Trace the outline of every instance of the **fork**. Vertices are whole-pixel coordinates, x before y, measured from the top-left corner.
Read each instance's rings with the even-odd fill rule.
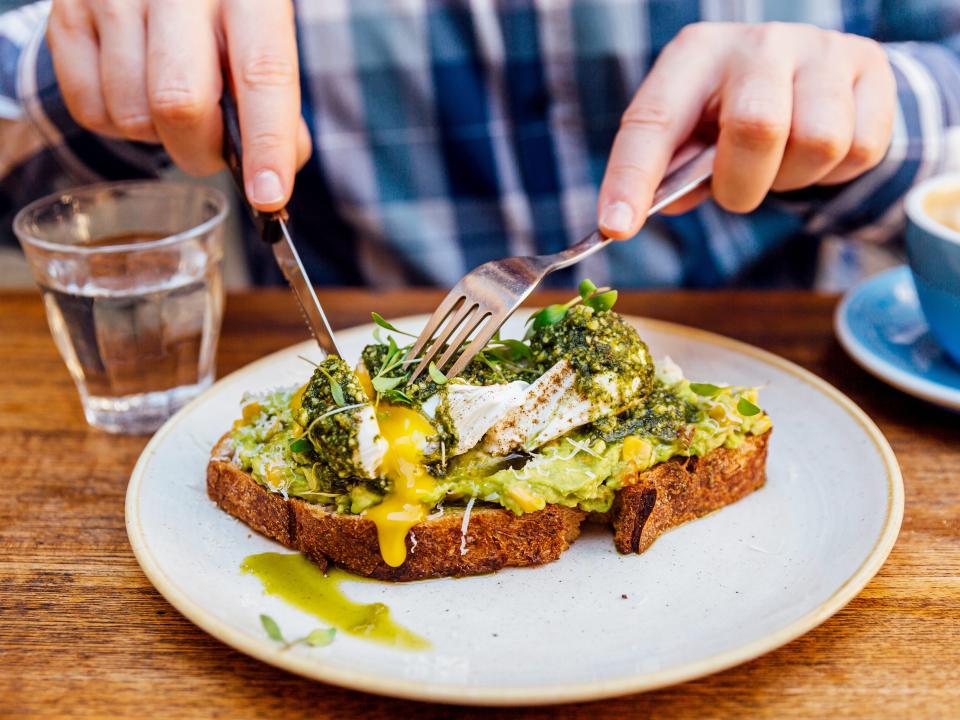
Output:
[[[450,291],[434,312],[411,349],[408,357],[415,358],[426,349],[409,379],[408,384],[416,380],[440,354],[434,365],[441,373],[465,342],[473,335],[471,342],[459,355],[444,376],[449,379],[458,376],[485,346],[510,316],[549,273],[576,263],[605,247],[609,240],[597,230],[578,243],[558,253],[546,255],[508,258],[487,262],[466,274]],[[701,150],[688,160],[667,174],[654,194],[648,217],[701,186],[711,176],[716,147],[712,145]]]

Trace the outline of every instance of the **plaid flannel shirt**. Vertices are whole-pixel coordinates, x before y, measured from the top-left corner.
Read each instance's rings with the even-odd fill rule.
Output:
[[[620,116],[660,50],[686,24],[697,21],[797,21],[869,36],[884,43],[897,79],[899,100],[892,146],[880,166],[847,185],[773,196],[749,216],[731,215],[710,202],[680,217],[654,217],[636,240],[617,244],[554,279],[567,284],[582,276],[619,287],[809,282],[816,264],[814,252],[824,238],[843,238],[832,244],[832,276],[842,284],[863,272],[862,248],[897,238],[903,222],[900,198],[915,181],[960,162],[960,5],[954,0],[764,0],[450,0],[302,0],[296,3],[304,114],[313,135],[314,156],[298,177],[290,209],[302,253],[316,282],[388,287],[404,283],[448,285],[480,262],[508,255],[554,252],[578,240],[595,226],[597,192]],[[98,137],[79,128],[65,112],[42,33],[50,3],[40,2],[0,15],[0,210],[7,220],[22,203],[68,183],[155,175],[167,159],[157,148]],[[254,278],[263,283],[280,279],[262,246],[246,243]]]

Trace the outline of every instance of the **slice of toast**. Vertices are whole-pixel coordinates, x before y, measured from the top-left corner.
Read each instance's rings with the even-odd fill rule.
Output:
[[[737,449],[718,448],[702,457],[676,458],[624,479],[624,487],[617,493],[610,515],[616,548],[622,553],[642,553],[665,531],[733,503],[762,486],[765,481],[765,469],[770,431],[758,436],[748,436]]]
[[[408,559],[399,567],[390,567],[381,557],[375,524],[363,517],[336,513],[297,498],[286,498],[263,487],[230,460],[233,451],[226,435],[214,449],[207,470],[207,493],[221,508],[266,536],[303,553],[325,569],[331,563],[360,575],[394,581],[410,581],[435,577],[475,575],[492,572],[508,566],[538,565],[556,560],[579,535],[586,513],[578,509],[555,505],[518,516],[503,508],[477,507],[470,514],[465,534],[462,530],[465,510],[450,508],[414,526],[407,537]],[[598,518],[613,525],[615,545],[622,553],[643,552],[665,530],[728,505],[763,485],[769,433],[749,438],[737,449],[718,449],[701,458],[674,459],[628,477],[610,512]]]

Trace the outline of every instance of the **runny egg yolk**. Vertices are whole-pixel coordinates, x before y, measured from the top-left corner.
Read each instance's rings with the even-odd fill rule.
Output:
[[[421,499],[434,488],[434,482],[422,461],[424,445],[437,432],[422,414],[408,408],[380,403],[377,411],[380,433],[389,446],[381,463],[381,475],[392,482],[392,487],[381,503],[365,511],[364,516],[376,524],[382,558],[389,565],[397,568],[406,560],[406,536],[412,527],[426,518],[429,509]]]

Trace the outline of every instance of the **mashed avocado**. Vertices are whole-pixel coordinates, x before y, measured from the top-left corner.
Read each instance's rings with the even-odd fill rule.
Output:
[[[690,384],[670,362],[666,372],[660,373],[644,403],[617,416],[605,418],[545,445],[532,455],[493,457],[476,448],[452,460],[437,477],[433,495],[424,499],[433,505],[462,503],[471,497],[510,509],[517,514],[539,510],[547,504],[557,504],[600,512],[608,510],[625,476],[675,457],[702,456],[719,447],[737,448],[748,435],[760,435],[771,427],[770,418],[756,407],[757,389]],[[347,478],[334,478],[309,456],[290,450],[303,428],[293,419],[298,400],[294,391],[287,390],[247,399],[242,420],[238,420],[231,434],[236,450],[236,462],[262,484],[275,491],[357,514],[380,501],[385,490],[384,482]]]
[[[230,435],[235,450],[234,461],[257,481],[285,497],[297,497],[323,505],[334,505],[342,512],[360,513],[369,506],[379,503],[385,490],[385,481],[365,479],[339,475],[324,458],[322,435],[320,452],[309,440],[309,426],[317,427],[317,419],[324,414],[319,411],[325,401],[313,402],[304,410],[308,395],[318,400],[326,391],[312,386],[312,382],[299,389],[283,389],[257,396],[244,396],[242,419],[236,422]],[[333,432],[327,442],[340,442],[351,434],[333,426]],[[300,421],[310,423],[305,428]]]
[[[674,457],[702,456],[719,447],[736,448],[749,435],[760,435],[771,427],[770,419],[757,405],[757,389],[690,383],[669,358],[656,367],[636,330],[612,309],[617,294],[583,281],[578,297],[563,305],[549,306],[533,316],[526,342],[495,337],[454,382],[488,386],[518,380],[532,382],[557,363],[566,359],[576,371],[576,386],[583,398],[611,413],[550,442],[532,452],[497,458],[476,447],[448,461],[442,449],[458,442],[444,404],[444,379],[433,371],[408,384],[413,363],[406,359],[410,346],[400,348],[392,336],[366,347],[361,355],[363,382],[341,358],[330,357],[318,366],[309,383],[299,390],[283,390],[244,399],[243,416],[233,427],[234,461],[258,482],[279,493],[336,508],[340,512],[358,514],[382,501],[390,482],[360,475],[377,475],[378,460],[364,463],[358,449],[361,424],[369,436],[381,431],[369,400],[418,409],[439,391],[441,396],[433,421],[440,435],[439,456],[423,456],[434,485],[424,500],[432,507],[475,500],[502,506],[520,515],[554,503],[598,512],[607,511],[625,478]],[[373,317],[379,326],[399,332],[379,316]]]

